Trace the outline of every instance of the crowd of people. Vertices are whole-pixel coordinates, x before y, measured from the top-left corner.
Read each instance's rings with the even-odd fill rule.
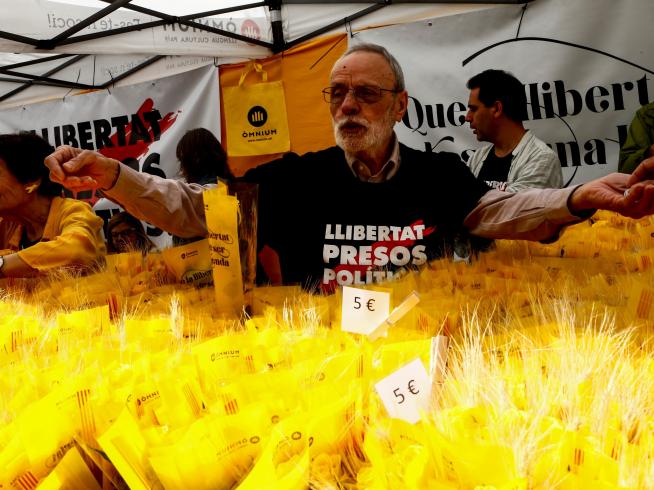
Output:
[[[523,126],[526,103],[523,85],[513,75],[500,70],[487,70],[468,80],[470,92],[466,119],[479,141],[486,142],[466,163],[453,153],[429,153],[409,148],[399,141],[393,129],[407,111],[408,96],[400,64],[384,47],[371,44],[354,45],[335,63],[323,95],[331,111],[336,146],[301,155],[292,153],[252,169],[237,179],[231,174],[224,149],[212,133],[201,128],[189,131],[177,145],[182,180],[167,179],[139,172],[97,152],[65,146],[54,149],[37,136],[27,133],[0,136],[0,251],[0,276],[30,276],[63,267],[88,271],[100,263],[105,252],[153,251],[140,219],[173,234],[177,244],[207,236],[202,193],[219,179],[258,185],[258,248],[266,261],[264,282],[300,284],[311,290],[333,291],[336,286],[367,283],[392,278],[400,268],[414,267],[451,253],[462,235],[496,239],[554,240],[565,226],[587,219],[597,209],[611,210],[635,218],[654,213],[654,165],[650,108],[638,112],[620,159],[620,171],[575,187],[562,188],[561,164],[552,150]],[[96,189],[126,210],[112,217],[106,230],[107,248],[102,237],[102,222],[85,203],[60,197],[62,186],[72,191]]]

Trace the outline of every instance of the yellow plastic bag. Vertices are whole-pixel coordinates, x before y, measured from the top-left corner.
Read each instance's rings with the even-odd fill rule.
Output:
[[[223,313],[238,316],[244,304],[243,283],[238,237],[238,200],[234,197],[225,195],[220,191],[213,188],[204,192],[203,196],[213,270],[215,297],[217,308]]]

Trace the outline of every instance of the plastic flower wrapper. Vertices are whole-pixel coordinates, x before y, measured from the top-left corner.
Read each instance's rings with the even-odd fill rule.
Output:
[[[511,447],[493,442],[494,437],[489,437],[489,430],[483,409],[477,408],[467,409],[459,407],[442,412],[438,417],[442,417],[445,424],[450,425],[447,429],[449,433],[441,440],[443,454],[449,473],[449,479],[458,483],[461,487],[470,488],[479,485],[502,485],[508,482],[513,482],[520,478],[517,468],[514,452]],[[444,427],[444,423],[437,423],[437,427]]]
[[[339,452],[343,452],[348,438],[355,437],[362,428],[363,418],[363,394],[361,382],[353,379],[351,382],[329,383],[304,392],[302,409],[311,415],[307,430],[310,443],[310,453],[313,458],[324,452],[332,454]]]
[[[193,346],[192,349],[203,389],[207,389],[210,385],[224,381],[228,382],[240,374],[252,373],[256,371],[254,355],[254,344],[256,340],[256,334],[244,333],[228,335],[222,335]]]
[[[142,435],[136,422],[128,411],[124,410],[108,430],[98,437],[98,442],[104,452],[126,482],[130,489],[164,489],[147,459],[147,446],[146,441]]]
[[[322,488],[327,487],[335,482],[339,482],[344,479],[344,475],[342,467],[342,461],[339,453],[320,453],[310,461],[310,487],[315,488]]]
[[[108,305],[102,305],[94,308],[75,311],[67,313],[58,313],[56,319],[58,338],[60,342],[64,342],[89,341],[91,337],[96,337],[105,334],[109,334],[111,324]]]
[[[114,272],[101,272],[91,275],[75,277],[65,277],[55,280],[56,276],[44,283],[46,287],[44,291],[50,292],[52,298],[44,304],[51,306],[63,307],[71,309],[79,309],[81,305],[87,304],[91,306],[101,305],[106,303],[106,298],[111,294],[123,294],[123,289],[121,285],[121,276]]]
[[[289,361],[292,366],[300,365],[303,362],[308,361],[313,364],[316,361],[323,360],[341,352],[343,348],[341,342],[342,337],[337,334],[325,329],[321,329],[309,334],[306,332],[296,330],[284,334],[281,341],[281,348],[285,350],[285,354],[289,357]]]
[[[0,454],[0,481],[11,481],[27,471],[37,479],[45,477],[73,445],[73,438],[80,432],[90,437],[94,432],[93,410],[89,398],[90,390],[81,387],[74,379],[54,390],[44,397],[25,407],[12,424],[13,435]]]
[[[271,425],[264,408],[251,406],[235,415],[225,416],[208,416],[194,422],[174,444],[152,449],[149,458],[153,468],[167,488],[177,488],[189,486],[196,489],[211,488],[233,488],[235,484],[247,475],[263,448]]]
[[[13,361],[17,359],[25,349],[31,349],[41,335],[41,322],[39,317],[32,317],[18,314],[10,315],[0,318],[0,344],[2,347],[2,352],[6,357],[5,361]]]
[[[268,310],[266,312],[252,316],[246,320],[243,324],[244,329],[248,332],[252,333],[261,332],[269,330],[272,330],[279,333],[279,329],[275,315]]]
[[[130,277],[138,274],[143,271],[143,254],[139,251],[134,251],[124,253],[112,254],[106,255],[106,270],[109,272],[116,272],[121,278],[126,277]]]
[[[193,365],[180,364],[172,371],[158,371],[156,384],[160,402],[152,407],[158,423],[170,428],[187,426],[202,416],[206,410],[206,406],[203,400],[203,396],[197,378],[197,374]]]
[[[398,419],[378,418],[367,429],[363,449],[369,465],[364,467],[357,477],[360,484],[371,480],[375,482],[373,488],[408,488],[415,489],[424,488],[429,480],[435,480],[440,472],[440,481],[444,480],[442,471],[438,470],[439,462],[430,454],[426,444],[425,431],[421,424],[413,425]]]
[[[553,444],[545,447],[539,453],[539,457],[534,466],[531,478],[533,482],[546,487],[559,486],[563,488],[600,488],[600,484],[611,485],[605,488],[617,488],[618,465],[613,459],[597,450],[597,442],[590,437],[587,430],[581,428],[581,430],[566,430],[559,433],[561,437]]]
[[[39,489],[48,490],[58,490],[80,488],[91,490],[100,490],[100,487],[76,447],[72,447],[46,478],[39,483]]]
[[[375,379],[382,379],[406,364],[419,357],[425,367],[430,365],[430,356],[431,338],[404,342],[382,343],[373,353],[372,364]]]
[[[251,490],[263,488],[282,488],[292,490],[306,488],[309,477],[310,462],[309,441],[306,434],[306,425],[310,418],[310,414],[301,412],[282,421],[273,427],[270,436],[263,450],[252,469],[238,487],[241,490]]]
[[[173,327],[168,316],[163,318],[153,318],[149,319],[129,318],[125,319],[124,324],[124,337],[126,343],[130,343],[137,344],[154,351],[163,349],[174,343],[175,339]]]
[[[265,406],[269,412],[271,421],[276,423],[298,408],[298,404],[302,397],[299,374],[295,369],[279,369],[236,377],[232,383],[213,386],[207,390],[207,402],[209,410],[213,413],[224,414],[232,414],[251,404]]]
[[[287,303],[292,302],[295,298],[299,298],[305,294],[300,286],[259,286],[254,288],[253,293],[252,313],[255,315],[262,315],[267,307],[271,306],[277,309],[282,309]]]
[[[370,360],[368,351],[364,349],[360,351],[352,349],[347,350],[323,357],[317,357],[305,362],[303,365],[297,365],[298,370],[307,374],[305,385],[310,388],[322,384],[340,384],[346,385],[352,380],[361,379],[364,375],[365,366],[369,365]]]

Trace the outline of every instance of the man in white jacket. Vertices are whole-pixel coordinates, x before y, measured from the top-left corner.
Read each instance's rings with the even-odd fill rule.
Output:
[[[491,187],[508,192],[517,192],[531,188],[560,188],[563,184],[560,161],[554,151],[523,126],[526,108],[526,98],[522,83],[511,74],[500,70],[486,70],[471,78],[467,83],[470,93],[466,118],[478,140],[492,143],[477,150],[467,163],[474,175],[479,179],[484,181]]]

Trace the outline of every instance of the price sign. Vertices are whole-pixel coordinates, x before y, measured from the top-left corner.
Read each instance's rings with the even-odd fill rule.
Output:
[[[343,331],[362,334],[366,335],[376,328],[379,324],[388,318],[390,309],[390,292],[367,290],[344,286],[342,292],[342,312],[341,327]]]
[[[420,420],[420,412],[429,409],[431,390],[431,380],[420,358],[418,358],[393,373],[375,384],[375,389],[382,401],[390,417],[401,419],[413,424]]]

